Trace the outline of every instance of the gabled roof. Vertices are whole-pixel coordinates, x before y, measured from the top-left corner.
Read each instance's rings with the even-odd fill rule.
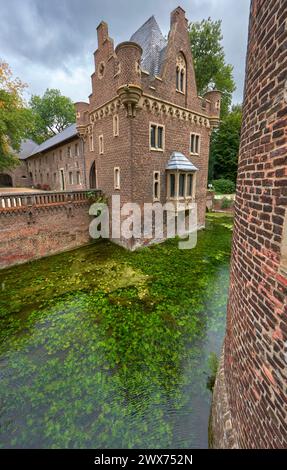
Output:
[[[39,145],[32,140],[30,139],[26,139],[28,140],[23,140],[21,144],[20,151],[18,155],[19,159],[23,160],[27,158],[38,146]]]
[[[141,46],[143,50],[141,66],[142,66],[142,69],[148,72],[154,76],[160,74],[161,67],[164,57],[164,53],[167,45],[167,41],[164,37],[154,16],[151,16],[132,36],[130,41],[135,42]]]
[[[166,170],[181,171],[188,171],[193,172],[198,171],[198,168],[183,154],[179,152],[173,152],[169,161],[166,167]]]
[[[58,134],[49,139],[41,144],[37,146],[32,150],[30,154],[25,157],[26,158],[30,157],[37,154],[45,151],[64,142],[65,141],[70,139],[78,135],[76,127],[76,124],[72,124],[72,125],[68,127]]]

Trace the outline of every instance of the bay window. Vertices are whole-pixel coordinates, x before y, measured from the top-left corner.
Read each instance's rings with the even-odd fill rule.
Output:
[[[167,172],[167,199],[173,199],[177,200],[182,199],[191,199],[195,197],[195,182],[196,174],[194,173],[183,172],[177,171],[179,172]]]

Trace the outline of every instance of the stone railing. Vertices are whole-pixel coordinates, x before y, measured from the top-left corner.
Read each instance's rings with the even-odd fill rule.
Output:
[[[84,191],[69,191],[53,192],[49,192],[21,193],[15,193],[0,195],[0,213],[9,209],[21,209],[29,207],[37,207],[55,205],[63,205],[69,203],[78,202],[82,202],[86,201],[91,198],[92,195],[98,196],[102,195],[100,191],[90,190]]]

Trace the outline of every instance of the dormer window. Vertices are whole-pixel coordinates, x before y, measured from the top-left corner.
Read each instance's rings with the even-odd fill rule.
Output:
[[[180,53],[177,58],[176,69],[176,89],[178,92],[185,93],[186,89],[186,62],[184,56]]]

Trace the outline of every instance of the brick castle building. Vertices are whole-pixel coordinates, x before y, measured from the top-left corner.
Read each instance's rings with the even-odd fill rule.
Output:
[[[9,181],[11,185],[30,186],[53,190],[70,190],[98,188],[109,198],[114,194],[120,194],[122,203],[135,202],[141,205],[146,202],[191,201],[198,203],[198,225],[202,228],[205,224],[206,198],[210,136],[212,128],[219,123],[221,94],[216,91],[210,91],[203,97],[198,97],[188,31],[188,23],[182,8],[178,7],[171,14],[171,28],[166,40],[153,16],[126,42],[119,44],[115,49],[113,41],[109,36],[107,23],[102,22],[98,27],[98,48],[94,54],[95,70],[92,76],[92,92],[87,103],[76,103],[77,123],[38,146],[30,142],[25,143],[31,150],[22,157],[20,181],[14,171]]]

